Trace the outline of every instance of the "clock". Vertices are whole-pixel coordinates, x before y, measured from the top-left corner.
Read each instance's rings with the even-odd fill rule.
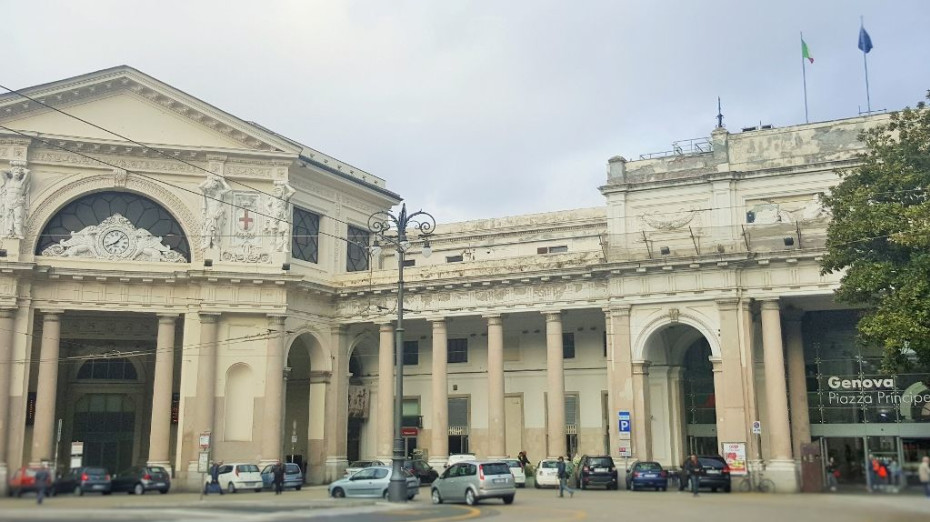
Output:
[[[125,253],[129,247],[129,237],[123,230],[111,230],[104,235],[103,240],[103,247],[107,254],[118,255]]]

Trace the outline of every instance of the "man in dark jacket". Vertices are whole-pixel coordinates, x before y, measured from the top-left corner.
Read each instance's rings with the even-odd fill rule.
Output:
[[[569,477],[569,473],[565,461],[562,456],[558,456],[557,473],[559,481],[559,496],[564,497],[564,491],[568,491],[572,498],[574,494],[574,490],[567,485],[567,481]]]
[[[214,463],[210,470],[210,474],[211,480],[210,485],[216,489],[222,495],[224,494],[223,490],[218,481],[219,471],[222,462],[214,462]],[[206,489],[209,491],[210,487]]]
[[[34,477],[37,493],[37,504],[42,504],[46,495],[47,489],[51,482],[51,475],[47,467],[47,464],[43,463],[41,468],[37,470]]]
[[[276,495],[283,493],[283,488],[285,473],[285,467],[279,460],[275,465],[273,469],[273,483]]]
[[[704,469],[698,458],[695,454],[692,454],[688,460],[684,464],[683,469],[690,482],[691,489],[694,496],[698,496],[699,486],[699,477],[704,473]]]

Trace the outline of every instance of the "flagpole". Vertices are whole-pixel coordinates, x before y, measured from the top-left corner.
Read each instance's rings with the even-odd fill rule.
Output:
[[[865,82],[867,98],[867,114],[871,114],[870,98],[870,94],[868,74],[867,61],[867,52],[863,49],[864,70],[865,74]],[[864,29],[864,21],[863,16],[860,16],[860,22],[861,30]]]
[[[803,88],[804,98],[805,118],[805,122],[809,124],[808,109],[808,104],[806,82],[806,69],[805,58],[802,51],[802,70]],[[803,36],[803,31],[801,34],[802,50],[804,45]]]

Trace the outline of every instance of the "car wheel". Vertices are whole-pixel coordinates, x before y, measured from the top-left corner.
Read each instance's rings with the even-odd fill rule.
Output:
[[[711,490],[712,493],[716,493],[718,489],[714,487],[712,487]]]
[[[104,491],[106,492],[102,492],[102,495],[106,496],[111,495],[112,491]]]
[[[438,489],[433,489],[431,492],[431,499],[433,504],[441,504],[443,503],[443,499],[442,499]]]
[[[295,490],[297,491],[301,491],[302,486],[301,485],[297,485],[296,487],[295,485]]]
[[[228,489],[229,493],[234,494],[237,492],[236,485],[235,487],[234,483],[230,482],[228,485]]]
[[[730,493],[731,491],[731,486],[726,486],[723,491],[726,493]]]
[[[389,500],[390,497],[388,488],[387,490],[386,488],[383,492],[382,498],[385,500]]]
[[[661,487],[660,490],[664,492],[665,491],[667,491],[667,487]]]
[[[508,496],[502,497],[503,503],[509,505],[513,503],[515,497],[512,495]]]
[[[167,489],[163,489],[158,491],[160,492],[158,493],[163,494],[167,494],[169,490]]]
[[[631,482],[629,486],[629,490],[632,491],[636,491],[636,488],[635,483]]]
[[[262,488],[258,488],[254,490],[257,494],[258,493],[262,492]]]
[[[540,489],[541,487],[538,481],[534,481],[534,486],[536,489]]]
[[[333,489],[332,493],[332,497],[337,498],[343,498],[345,497],[345,493],[343,489],[338,487]]]
[[[141,483],[134,485],[134,488],[133,493],[137,495],[142,495],[145,493],[145,489],[143,485]]]
[[[478,501],[474,494],[473,490],[469,489],[466,491],[465,498],[465,503],[470,506],[474,506]]]

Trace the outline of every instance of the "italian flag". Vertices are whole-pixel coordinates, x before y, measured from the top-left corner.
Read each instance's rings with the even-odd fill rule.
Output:
[[[801,40],[802,46],[802,59],[806,59],[809,60],[811,64],[814,63],[814,59],[811,55],[808,47],[806,43],[803,39]]]

